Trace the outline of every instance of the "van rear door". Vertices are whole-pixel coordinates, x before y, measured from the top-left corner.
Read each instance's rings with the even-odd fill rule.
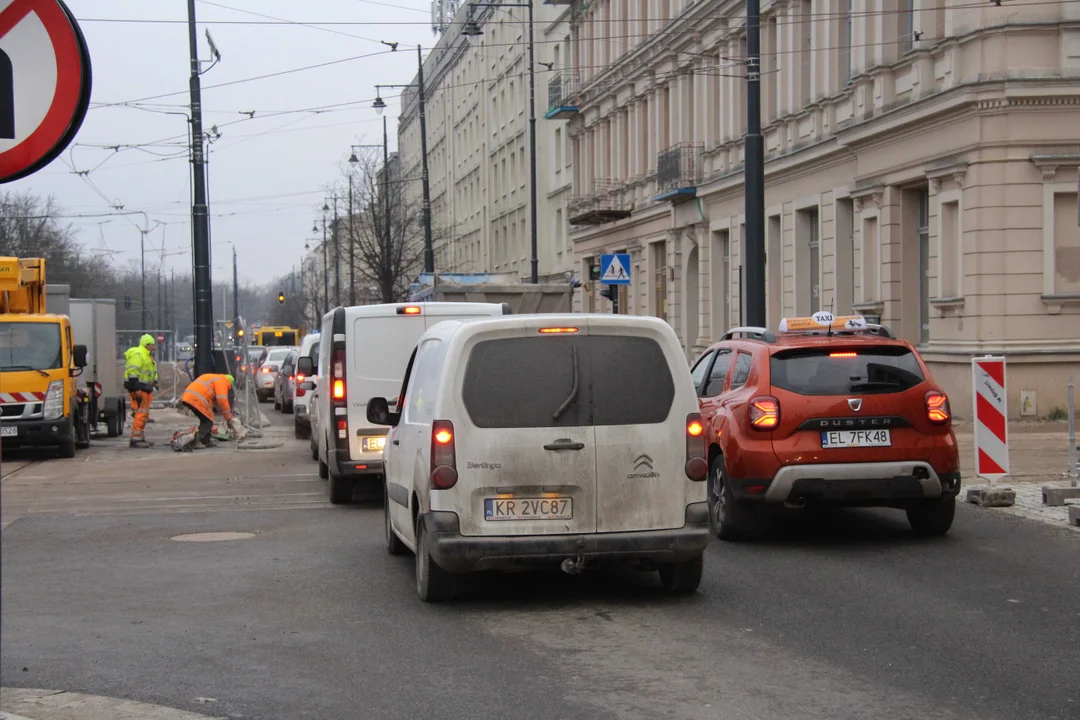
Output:
[[[461,357],[467,358],[461,379],[464,427],[456,429],[456,454],[459,477],[455,493],[463,536],[570,534],[596,532],[595,433],[589,423],[585,361],[576,345],[588,331],[583,322],[578,333],[540,332],[543,320],[533,315],[517,327],[479,336],[466,347]]]
[[[673,379],[672,367],[681,357],[674,360],[664,349],[669,343],[659,332],[637,326],[621,327],[613,323],[601,327],[593,320],[583,357],[588,365],[592,419],[596,437],[597,533],[678,528],[684,525],[689,481],[685,473],[686,452],[685,437],[680,430],[685,429],[686,413],[676,410],[689,398],[692,413],[695,409],[687,367],[685,381],[678,384]]]

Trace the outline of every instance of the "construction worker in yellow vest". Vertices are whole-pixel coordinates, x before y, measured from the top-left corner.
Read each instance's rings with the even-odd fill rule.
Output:
[[[158,375],[156,362],[154,356],[156,345],[154,337],[145,333],[140,339],[139,345],[128,349],[125,354],[124,386],[129,392],[129,396],[134,413],[134,419],[131,431],[129,446],[143,448],[153,446],[145,438],[145,429],[149,416],[150,404],[153,392],[157,386]]]

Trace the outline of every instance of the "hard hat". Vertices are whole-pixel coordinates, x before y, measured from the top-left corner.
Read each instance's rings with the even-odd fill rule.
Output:
[[[225,377],[230,385],[234,385],[234,378],[231,374],[226,374]]]

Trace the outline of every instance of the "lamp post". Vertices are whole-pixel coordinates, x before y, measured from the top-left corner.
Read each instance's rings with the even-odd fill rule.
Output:
[[[427,152],[425,96],[423,74],[423,63],[420,46],[417,46],[418,68],[418,97],[421,141],[423,206],[422,210],[425,236],[424,267],[426,273],[434,273],[434,256],[431,223],[430,191]],[[376,85],[377,96],[372,106],[379,115],[387,107],[378,92],[379,88],[406,88],[412,85]]]
[[[470,15],[462,31],[463,36],[471,37],[480,35],[484,32],[472,18],[472,9],[478,7],[504,8],[509,7],[523,7],[527,9],[528,19],[529,111],[530,165],[531,247],[531,283],[538,284],[538,227],[537,182],[536,122],[535,109],[535,77],[533,4],[531,0],[521,3],[469,3]]]
[[[349,288],[350,305],[356,305],[354,263],[354,248],[356,241],[354,225],[353,194],[353,183],[352,172],[350,171],[348,180],[349,184],[349,227],[350,233],[349,260],[350,266],[349,271],[350,290]],[[383,148],[385,157],[385,147],[386,137],[385,133],[386,119],[384,116],[383,120],[384,128],[384,145],[363,144],[350,146],[351,153],[348,162],[354,166],[360,163],[355,151],[359,148]]]

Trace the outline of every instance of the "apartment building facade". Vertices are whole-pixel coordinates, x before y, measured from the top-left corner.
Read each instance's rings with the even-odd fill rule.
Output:
[[[1005,353],[1009,361],[1010,415],[1043,415],[1061,404],[1067,374],[1080,371],[1080,232],[1077,203],[1080,146],[1080,3],[989,3],[966,0],[768,0],[762,3],[761,39],[762,121],[766,152],[767,317],[772,328],[782,316],[803,315],[822,309],[877,318],[918,346],[962,416],[971,416],[970,361],[973,355]],[[583,277],[594,277],[602,252],[631,253],[633,284],[621,292],[621,311],[664,317],[674,326],[690,359],[745,316],[742,271],[745,255],[743,172],[746,47],[744,2],[732,0],[580,0],[572,6],[572,61],[564,82],[571,90],[549,100],[548,116],[565,126],[572,140],[574,193],[568,213],[576,262]],[[609,310],[590,282],[584,309]]]
[[[528,38],[527,10],[523,7],[471,8],[463,2],[443,31],[435,47],[424,60],[425,111],[435,267],[437,272],[509,272],[528,279],[531,274],[531,251]],[[564,128],[544,122],[545,99],[551,64],[569,56],[569,26],[558,18],[569,15],[567,9],[534,3],[535,105],[537,136],[537,222],[538,271],[541,278],[567,280],[574,266],[565,207],[571,187],[570,144]],[[397,141],[411,204],[420,209],[422,162],[418,90],[416,78],[403,93]],[[467,35],[462,32],[471,17],[481,34]]]

